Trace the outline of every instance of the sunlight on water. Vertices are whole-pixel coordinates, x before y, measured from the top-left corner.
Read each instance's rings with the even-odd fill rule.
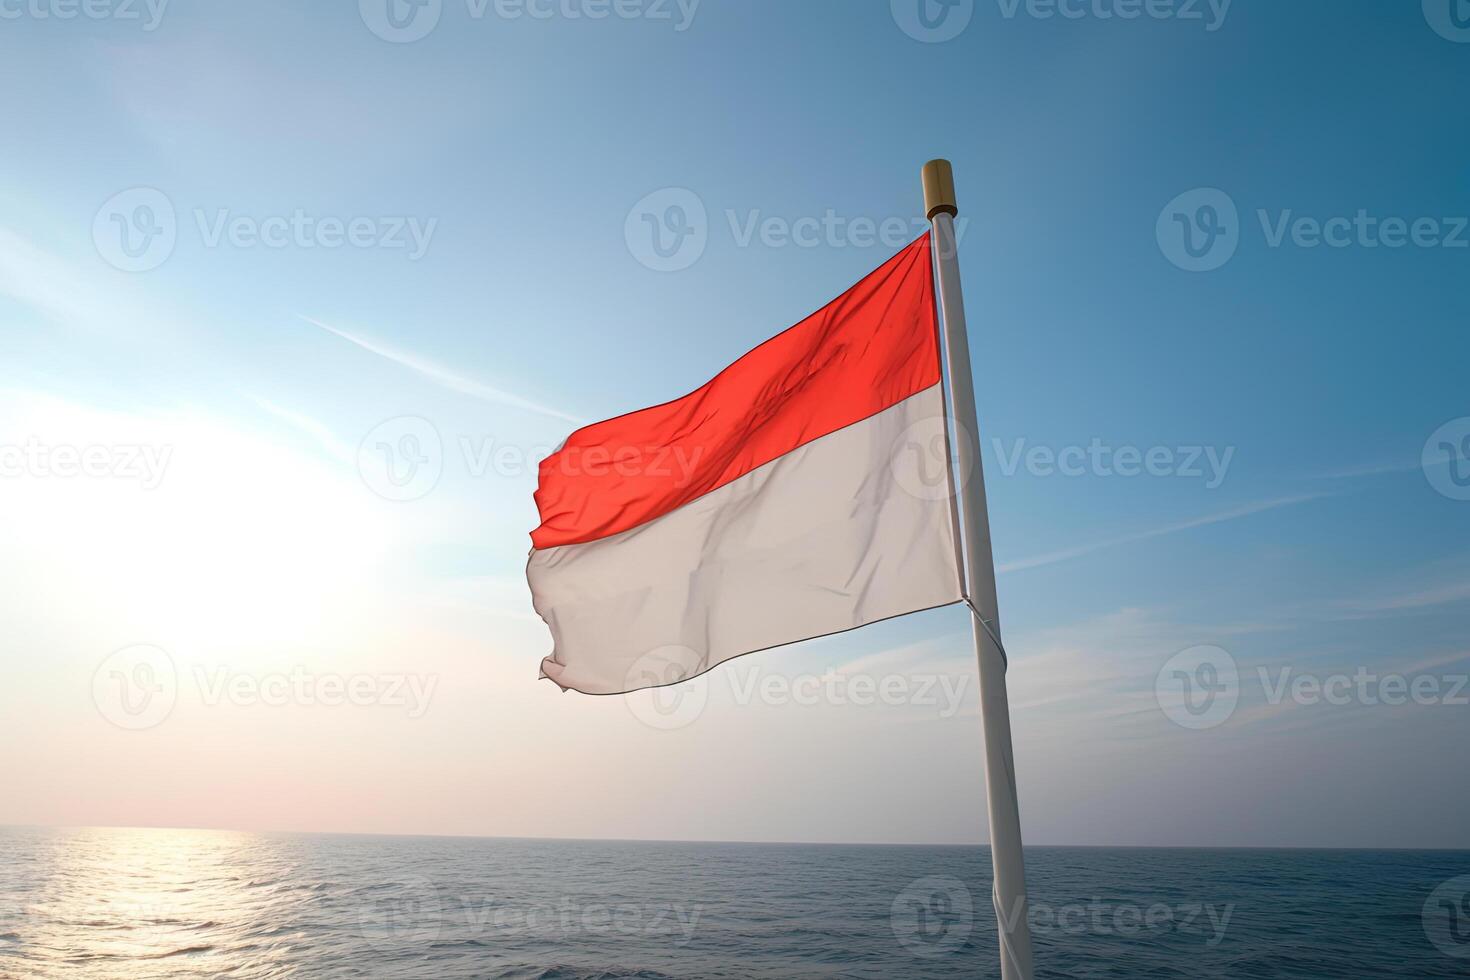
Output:
[[[23,908],[16,939],[29,950],[28,974],[40,977],[124,978],[229,975],[266,977],[284,975],[270,966],[277,946],[291,937],[263,935],[260,924],[284,920],[294,899],[285,886],[291,870],[277,848],[261,848],[255,836],[228,832],[175,830],[89,829],[49,834],[38,830],[28,873],[20,873]]]
[[[165,830],[0,828],[0,977],[4,980],[179,980],[186,978],[340,980],[368,977],[449,980],[611,980],[618,978],[922,980],[992,975],[998,957],[985,848],[660,843],[270,834]],[[1319,980],[1364,976],[1427,980],[1463,978],[1469,958],[1470,854],[1463,852],[1222,851],[1030,848],[1031,922],[1043,975],[1085,980],[1187,977],[1209,980]]]

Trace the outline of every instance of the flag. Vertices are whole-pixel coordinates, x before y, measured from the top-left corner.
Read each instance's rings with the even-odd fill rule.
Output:
[[[688,680],[733,657],[959,601],[962,590],[946,431],[930,235],[924,235],[820,310],[742,356],[703,387],[676,400],[581,428],[540,465],[537,503],[542,524],[533,532],[528,577],[536,610],[550,628],[555,650],[541,662],[542,675],[564,688],[591,694],[621,693]]]

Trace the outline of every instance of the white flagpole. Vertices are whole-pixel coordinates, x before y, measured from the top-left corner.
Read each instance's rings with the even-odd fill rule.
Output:
[[[953,219],[957,212],[951,162],[941,159],[928,162],[922,172],[927,216],[931,219],[948,379],[948,396],[957,473],[959,477],[958,502],[963,534],[967,589],[978,661],[991,849],[994,873],[993,901],[998,920],[1003,980],[1033,980],[1032,952],[1006,681],[1006,659],[1001,645],[995,579],[973,386]]]

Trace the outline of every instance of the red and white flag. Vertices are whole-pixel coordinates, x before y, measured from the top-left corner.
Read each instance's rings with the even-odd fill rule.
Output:
[[[534,532],[528,572],[535,608],[553,632],[554,652],[542,662],[542,674],[564,688],[591,694],[620,693],[683,681],[733,657],[959,601],[962,592],[945,425],[930,235],[923,236],[819,311],[747,353],[701,388],[679,399],[579,429],[540,466],[537,502],[542,523]]]

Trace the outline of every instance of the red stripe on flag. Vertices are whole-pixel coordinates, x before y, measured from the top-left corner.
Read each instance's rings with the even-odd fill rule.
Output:
[[[542,523],[531,535],[536,550],[585,542],[626,531],[661,516],[809,442],[878,413],[941,381],[929,234],[924,235],[816,313],[750,351],[701,388],[681,398],[576,430],[559,451],[541,462],[536,500]]]

